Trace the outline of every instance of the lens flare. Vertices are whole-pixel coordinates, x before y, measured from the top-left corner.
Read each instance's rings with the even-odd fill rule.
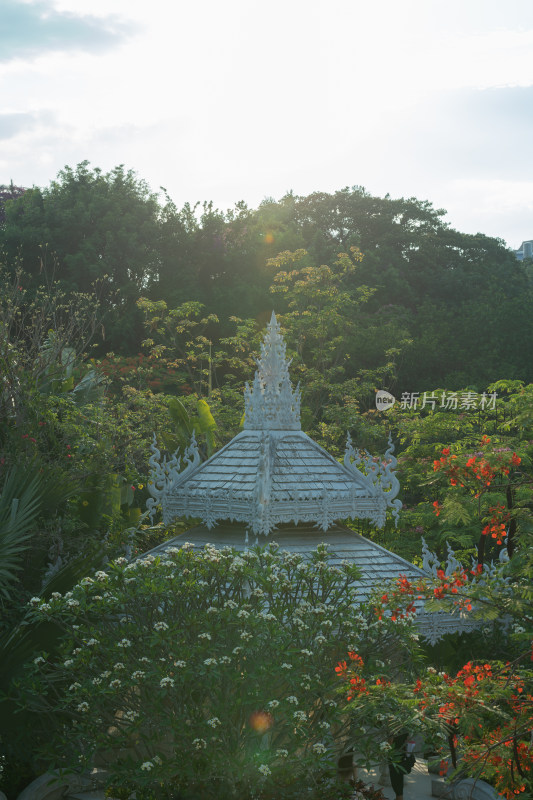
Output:
[[[249,718],[249,724],[257,733],[264,733],[272,727],[274,721],[272,715],[265,711],[258,711],[252,713]]]

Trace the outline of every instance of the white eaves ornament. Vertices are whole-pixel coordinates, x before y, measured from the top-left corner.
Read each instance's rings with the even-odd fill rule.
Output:
[[[342,464],[300,430],[300,388],[294,390],[291,384],[285,344],[273,312],[262,346],[253,383],[245,387],[245,415],[244,430],[202,464],[194,436],[182,459],[177,452],[169,459],[162,458],[154,439],[150,461],[151,475],[149,509],[152,515],[159,504],[162,508],[164,523],[168,524],[178,517],[200,518],[209,530],[220,521],[244,522],[253,533],[267,535],[282,523],[313,523],[326,532],[339,519],[368,519],[380,528],[385,524],[387,509],[391,509],[396,522],[402,504],[397,498],[399,483],[394,473],[396,463],[391,439],[383,460],[355,450],[349,436]]]

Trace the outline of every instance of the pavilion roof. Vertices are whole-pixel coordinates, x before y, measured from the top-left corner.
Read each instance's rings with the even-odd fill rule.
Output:
[[[276,542],[282,550],[301,554],[305,558],[310,558],[319,545],[325,542],[328,548],[328,562],[332,567],[339,566],[344,560],[356,564],[360,571],[360,576],[356,582],[357,595],[359,602],[366,602],[377,587],[385,591],[389,582],[404,576],[414,584],[428,578],[429,568],[421,569],[403,558],[356,532],[343,526],[335,524],[328,530],[327,537],[318,529],[308,524],[301,524],[297,526],[285,526],[275,532],[268,538]],[[196,526],[177,536],[163,542],[144,555],[163,556],[167,548],[183,546],[186,542],[197,550],[202,550],[207,544],[218,548],[229,547],[242,552],[261,542],[262,537],[255,537],[248,532],[248,526],[244,523],[222,523],[210,531],[205,525]],[[433,645],[446,633],[471,631],[479,626],[479,621],[464,616],[452,615],[446,612],[425,612],[423,600],[418,599],[414,601],[417,611],[417,625],[420,635]]]
[[[340,462],[300,430],[300,390],[291,386],[284,342],[274,312],[264,338],[253,384],[245,387],[245,429],[203,464],[194,441],[184,454],[185,468],[181,469],[183,460],[176,454],[169,460],[161,459],[155,441],[152,447],[152,509],[158,502],[162,505],[165,524],[184,516],[200,518],[209,529],[223,520],[245,522],[254,533],[268,534],[280,523],[313,523],[327,531],[337,519],[368,518],[380,527],[385,524],[387,507],[397,516],[402,503],[395,499],[400,487],[393,471],[396,464],[391,441],[384,461],[356,451],[348,438],[344,462]]]

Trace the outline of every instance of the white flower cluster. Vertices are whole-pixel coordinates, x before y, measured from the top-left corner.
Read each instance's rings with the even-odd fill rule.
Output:
[[[117,643],[117,646],[122,648],[126,648],[131,646],[131,642],[128,638],[123,638],[122,640]]]
[[[125,719],[132,722],[136,720],[135,719],[139,717],[139,712],[132,710],[130,710],[124,713],[124,719]]]
[[[204,749],[207,747],[207,743],[205,739],[197,738],[193,740],[193,744],[197,750]]]
[[[283,758],[287,758],[288,756],[288,752],[287,750],[283,748],[280,748],[276,750],[276,755],[279,757]]]
[[[268,702],[267,706],[272,709],[273,709],[277,708],[280,704],[278,700],[272,700]]]
[[[173,687],[174,685],[174,679],[170,677],[165,677],[161,679],[160,684],[161,687],[164,688],[168,686]]]
[[[298,721],[306,721],[307,717],[305,712],[300,710],[298,710],[294,712],[293,717]]]
[[[322,754],[326,752],[326,748],[324,744],[320,743],[315,743],[312,748],[314,752],[318,754]]]
[[[140,680],[144,678],[146,673],[141,670],[137,670],[133,672],[131,676],[133,680]]]
[[[220,719],[218,717],[214,717],[208,720],[207,721],[207,725],[208,725],[213,728],[215,728],[222,724],[221,723]]]
[[[167,623],[163,621],[159,621],[154,624],[154,629],[158,631],[161,631],[168,630],[169,627]]]
[[[259,772],[266,777],[267,776],[271,774],[271,770],[268,766],[263,764],[259,766]]]
[[[287,697],[287,702],[293,704],[297,705],[298,704],[298,700],[295,695],[290,695],[292,696]]]

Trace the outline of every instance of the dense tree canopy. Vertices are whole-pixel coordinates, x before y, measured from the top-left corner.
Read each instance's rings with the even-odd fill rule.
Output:
[[[359,186],[301,197],[289,193],[278,201],[268,197],[254,210],[241,203],[224,212],[207,202],[177,207],[164,190],[157,196],[131,171],[120,165],[106,174],[84,162],[74,168],[65,167],[49,187],[24,190],[17,186],[3,187],[0,244],[9,259],[22,258],[24,268],[38,282],[45,268],[68,290],[87,292],[96,281],[108,311],[101,353],[111,350],[130,357],[138,353],[143,335],[137,299],[164,300],[170,310],[192,300],[203,304],[205,313],[217,316],[220,326],[207,332],[216,354],[220,339],[232,335],[231,315],[255,320],[260,327],[274,304],[281,314],[290,310],[295,299],[279,289],[288,287],[293,278],[280,279],[279,253],[306,250],[307,257],[298,267],[332,267],[343,252],[354,267],[336,276],[332,300],[342,316],[342,297],[359,298],[342,341],[345,352],[344,378],[356,378],[362,370],[371,369],[384,351],[395,351],[386,389],[415,391],[430,384],[454,388],[469,385],[480,390],[489,382],[502,377],[532,380],[533,321],[530,314],[532,286],[530,273],[498,239],[455,232],[445,221],[445,212],[415,198],[374,197]],[[302,338],[293,340],[288,343],[306,359],[314,357],[307,344],[307,355],[302,352]],[[300,283],[292,285],[292,292],[301,292]]]

